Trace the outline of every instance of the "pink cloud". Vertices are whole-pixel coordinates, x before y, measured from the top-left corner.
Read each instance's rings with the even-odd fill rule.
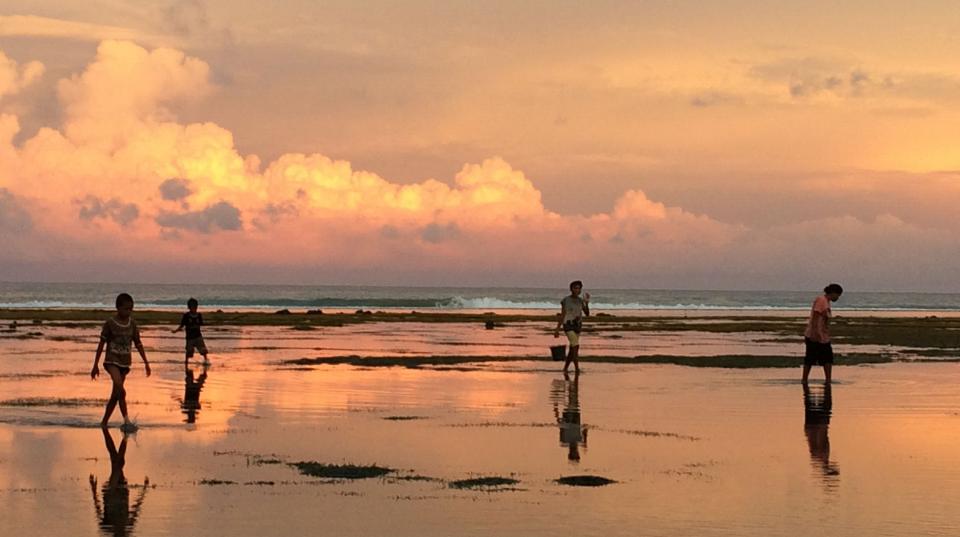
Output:
[[[269,163],[238,151],[231,132],[213,123],[180,123],[174,115],[175,103],[212,93],[209,65],[173,49],[147,50],[130,42],[106,41],[86,70],[58,83],[64,121],[60,129],[44,128],[21,144],[13,145],[19,118],[8,113],[0,117],[0,192],[30,229],[4,239],[7,259],[40,267],[66,260],[108,270],[136,264],[146,280],[182,264],[207,268],[209,277],[226,277],[222,267],[248,267],[246,276],[269,280],[281,273],[295,278],[334,277],[348,283],[467,283],[494,279],[504,286],[575,273],[607,282],[608,286],[654,287],[659,286],[792,287],[822,280],[859,278],[862,283],[907,285],[924,277],[923,263],[939,261],[929,279],[941,282],[945,271],[957,269],[958,256],[942,254],[959,246],[952,236],[886,216],[871,220],[841,217],[765,229],[732,224],[651,199],[638,188],[624,192],[609,211],[587,216],[561,215],[545,207],[535,182],[500,156],[466,164],[450,181],[430,179],[404,185],[321,154],[286,153]],[[42,67],[20,67],[0,54],[0,91],[21,91]],[[20,82],[3,84],[4,69]]]

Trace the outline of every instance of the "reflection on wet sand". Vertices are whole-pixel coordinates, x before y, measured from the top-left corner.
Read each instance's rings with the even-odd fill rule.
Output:
[[[839,484],[839,471],[835,462],[830,460],[829,426],[832,412],[832,391],[831,384],[826,383],[818,387],[812,388],[805,382],[803,387],[805,414],[804,428],[812,464],[829,490]]]
[[[111,473],[107,483],[102,486],[102,502],[97,493],[97,478],[91,474],[89,478],[94,505],[101,529],[104,534],[120,536],[132,535],[133,528],[139,516],[149,483],[149,478],[145,477],[139,494],[131,510],[130,505],[130,489],[123,472],[127,445],[128,435],[124,434],[118,450],[112,436],[107,428],[103,428],[102,432],[111,463]]]
[[[196,422],[197,415],[201,409],[200,396],[203,386],[207,378],[208,367],[205,363],[200,375],[196,377],[193,369],[187,366],[185,370],[184,396],[181,402],[181,411],[185,416],[185,423],[192,424]]]
[[[564,380],[554,379],[551,386],[551,397],[556,421],[559,427],[560,441],[561,446],[568,448],[568,460],[575,463],[579,461],[581,457],[579,450],[580,446],[587,447],[587,426],[581,424],[581,411],[579,401],[579,374],[575,374],[571,382],[569,374],[565,373]],[[560,411],[560,404],[564,405],[562,413]]]

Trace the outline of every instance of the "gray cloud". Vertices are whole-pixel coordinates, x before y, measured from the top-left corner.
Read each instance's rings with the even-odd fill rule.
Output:
[[[269,224],[273,224],[284,218],[293,218],[299,215],[299,211],[295,203],[291,201],[276,203],[268,203],[260,212],[260,217],[257,217],[252,220],[253,225],[262,230],[267,229]]]
[[[273,221],[279,220],[280,218],[288,216],[294,217],[298,215],[299,211],[296,205],[292,202],[275,203],[270,203],[265,206],[262,212]]]
[[[753,77],[775,83],[785,84],[790,97],[798,99],[824,94],[831,94],[838,97],[851,98],[882,95],[924,99],[929,98],[938,99],[948,95],[955,95],[960,86],[960,82],[951,76],[910,73],[897,75],[872,72],[847,61],[823,58],[808,57],[804,58],[787,58],[752,66],[748,72]]]
[[[136,219],[139,215],[139,209],[135,203],[125,203],[115,197],[108,200],[104,200],[94,196],[89,195],[74,202],[80,206],[79,211],[79,215],[80,219],[89,221],[99,218],[109,219],[121,224],[128,224]]]
[[[695,95],[690,98],[689,105],[702,108],[714,106],[739,104],[742,103],[742,99],[736,95],[710,90]]]
[[[396,239],[400,237],[400,233],[396,226],[390,225],[384,225],[380,230],[380,236],[386,239]]]
[[[217,45],[231,45],[234,41],[234,35],[230,27],[217,25],[211,19],[205,2],[200,0],[176,0],[160,10],[160,25],[167,31],[179,36]]]
[[[187,197],[193,192],[190,187],[190,183],[185,179],[178,179],[172,178],[166,180],[159,185],[159,188],[162,198],[169,201],[178,201]]]
[[[431,223],[424,228],[421,232],[421,238],[426,241],[432,243],[438,243],[459,237],[461,234],[459,227],[453,223],[442,225],[435,223]]]
[[[24,232],[29,231],[32,227],[32,219],[29,213],[22,205],[18,198],[5,188],[0,188],[0,230],[18,232]]]
[[[210,233],[217,230],[239,230],[242,226],[240,210],[228,202],[221,201],[202,210],[178,213],[168,212],[163,212],[156,217],[156,222],[162,227],[196,231],[202,233]]]

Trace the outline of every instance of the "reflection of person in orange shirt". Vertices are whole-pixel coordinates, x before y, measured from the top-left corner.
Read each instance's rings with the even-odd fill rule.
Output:
[[[181,403],[181,412],[186,415],[185,422],[189,424],[195,423],[197,414],[201,408],[200,399],[200,395],[207,376],[208,367],[204,364],[202,372],[199,376],[195,378],[193,369],[185,366],[185,376],[184,397]]]
[[[579,404],[579,374],[575,374],[573,382],[565,373],[565,381],[561,388],[565,391],[566,399],[562,414],[560,414],[555,401],[555,415],[559,426],[560,440],[561,445],[568,448],[568,461],[577,462],[581,459],[579,449],[581,445],[585,448],[587,444],[587,427],[581,424],[581,412]]]
[[[109,430],[103,427],[104,442],[107,448],[111,463],[111,472],[108,482],[102,486],[102,505],[97,493],[97,478],[91,474],[89,478],[95,509],[100,522],[100,526],[104,533],[120,536],[125,536],[131,533],[139,515],[149,483],[149,478],[145,477],[140,493],[131,511],[129,503],[130,499],[130,492],[128,484],[123,472],[124,467],[128,436],[124,434],[118,451]]]
[[[808,384],[803,384],[805,414],[804,429],[812,462],[824,480],[828,485],[835,481],[840,474],[834,462],[830,460],[829,426],[832,413],[832,391],[831,384],[825,383],[822,390],[812,390]]]
[[[831,313],[830,303],[838,300],[843,292],[842,286],[832,283],[825,288],[822,296],[817,297],[813,304],[805,332],[805,353],[802,382],[806,383],[812,366],[816,364],[823,366],[826,383],[830,382],[834,358],[829,328]]]

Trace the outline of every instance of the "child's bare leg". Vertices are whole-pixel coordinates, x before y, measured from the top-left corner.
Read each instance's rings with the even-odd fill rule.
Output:
[[[109,366],[105,366],[104,369],[111,377],[112,384],[111,395],[106,405],[104,415],[100,425],[103,427],[107,427],[109,423],[109,420],[116,406],[118,401],[117,397],[116,382],[114,375],[115,368]]]
[[[107,406],[107,412],[102,423],[105,425],[113,411],[114,407],[119,404],[121,413],[125,422],[128,421],[127,407],[125,397],[126,394],[124,386],[125,377],[118,367],[111,367],[109,366],[105,368],[109,374],[113,383],[113,389],[111,395],[111,399]]]
[[[118,403],[124,422],[129,422],[126,400],[125,398],[126,392],[123,386],[123,379],[121,379],[120,393]]]
[[[106,406],[104,416],[101,422],[101,427],[107,427],[109,423],[109,420],[117,403],[117,401],[112,394]]]
[[[823,365],[824,372],[825,376],[825,382],[829,384],[831,381],[832,368],[832,364],[827,363]]]
[[[802,378],[802,382],[807,384],[809,375],[812,365],[804,364],[803,369]]]

